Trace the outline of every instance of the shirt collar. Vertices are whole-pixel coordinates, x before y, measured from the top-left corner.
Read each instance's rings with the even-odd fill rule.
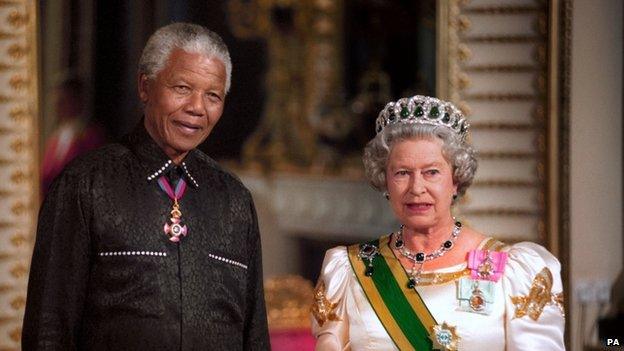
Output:
[[[149,182],[156,180],[168,170],[175,165],[172,161],[151,137],[145,128],[143,118],[130,134],[126,136],[125,140],[131,150],[137,157],[146,170],[145,179]],[[186,156],[180,166],[188,183],[197,188],[199,185],[192,174],[193,165],[197,162],[197,154],[198,150],[192,149]]]

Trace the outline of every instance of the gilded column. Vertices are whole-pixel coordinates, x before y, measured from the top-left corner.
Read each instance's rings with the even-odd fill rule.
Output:
[[[36,33],[37,21],[36,4],[34,0],[0,1],[0,199],[0,280],[0,350],[19,350],[29,265],[36,223],[36,213],[38,206],[39,179],[38,170],[38,141],[37,122],[38,117],[37,76],[37,46]]]

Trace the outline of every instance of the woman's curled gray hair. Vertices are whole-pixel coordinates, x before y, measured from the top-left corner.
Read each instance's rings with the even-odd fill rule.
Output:
[[[477,162],[474,149],[465,142],[448,127],[414,123],[398,123],[387,126],[368,143],[364,151],[363,161],[366,175],[372,186],[378,190],[386,191],[386,166],[391,149],[395,142],[412,139],[428,139],[439,138],[442,142],[442,153],[453,169],[453,181],[457,186],[457,192],[459,196],[463,195],[472,182],[477,168]]]
[[[232,64],[228,49],[220,36],[204,27],[199,25],[188,23],[173,23],[159,29],[149,38],[140,58],[138,70],[140,74],[144,74],[150,79],[154,79],[156,76],[165,66],[169,57],[174,49],[181,49],[190,53],[197,53],[209,57],[213,57],[219,60],[224,64],[226,72],[226,77],[225,92],[228,93],[231,83]]]

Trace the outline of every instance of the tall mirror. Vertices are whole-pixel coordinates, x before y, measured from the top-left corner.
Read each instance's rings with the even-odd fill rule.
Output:
[[[243,162],[245,166],[280,171],[299,170],[325,174],[361,173],[360,155],[364,146],[374,135],[373,124],[379,111],[392,97],[418,94],[433,95],[436,89],[436,1],[409,2],[352,0],[342,1],[267,1],[247,2],[234,0],[229,2],[231,27],[238,38],[262,38],[267,44],[268,56],[265,91],[266,97],[261,123],[243,148]],[[258,16],[244,16],[253,12]]]

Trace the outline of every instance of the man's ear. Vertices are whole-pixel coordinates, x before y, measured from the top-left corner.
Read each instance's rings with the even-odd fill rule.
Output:
[[[142,73],[138,75],[138,78],[137,85],[138,89],[139,97],[142,103],[146,103],[148,99],[148,91],[149,79],[146,74]]]

